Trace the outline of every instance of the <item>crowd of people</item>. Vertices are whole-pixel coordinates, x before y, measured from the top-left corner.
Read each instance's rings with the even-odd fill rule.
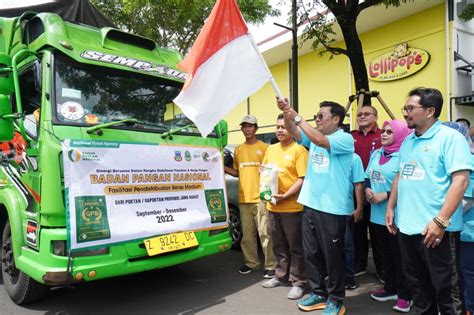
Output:
[[[369,236],[377,275],[384,286],[370,295],[374,301],[394,301],[393,310],[406,313],[413,309],[416,314],[472,314],[474,307],[474,223],[473,189],[474,150],[470,150],[472,131],[466,119],[451,123],[440,123],[439,118],[443,104],[443,97],[436,88],[418,88],[409,92],[402,114],[405,120],[387,120],[379,127],[377,110],[368,104],[357,109],[358,130],[347,133],[343,131],[342,126],[346,113],[344,107],[334,102],[320,102],[318,113],[314,117],[316,128],[296,112],[289,104],[287,99],[277,99],[277,106],[282,112],[276,119],[276,135],[278,142],[269,146],[255,138],[258,127],[256,116],[246,115],[240,125],[246,141],[235,149],[233,167],[225,167],[226,172],[239,178],[239,197],[243,236],[241,244],[245,264],[238,272],[246,274],[260,269],[257,242],[259,238],[265,256],[263,288],[291,286],[287,298],[297,300],[297,307],[304,311],[323,310],[323,314],[345,314],[345,290],[357,288],[355,277],[367,272]],[[261,167],[269,164],[278,166],[278,192],[273,194],[274,203],[260,200],[259,189],[259,173]]]

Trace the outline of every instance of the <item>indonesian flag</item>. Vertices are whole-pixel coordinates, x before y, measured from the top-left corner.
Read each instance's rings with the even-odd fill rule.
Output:
[[[195,42],[189,54],[178,66],[182,70],[188,74],[184,87],[174,101],[179,106],[183,113],[195,123],[203,137],[207,136],[218,122],[237,105],[249,96],[253,94],[272,78],[271,74],[262,56],[258,51],[239,10],[235,0],[218,0]]]

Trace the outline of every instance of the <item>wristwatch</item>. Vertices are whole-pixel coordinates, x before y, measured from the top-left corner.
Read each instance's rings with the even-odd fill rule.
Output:
[[[295,125],[296,123],[297,127],[302,120],[302,117],[300,115],[296,115],[294,119]]]
[[[440,228],[446,229],[450,225],[450,221],[449,220],[445,220],[438,217],[434,217],[433,220]]]

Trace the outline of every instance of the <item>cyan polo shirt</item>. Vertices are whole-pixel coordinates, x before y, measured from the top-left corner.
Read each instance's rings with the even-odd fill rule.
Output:
[[[371,188],[375,193],[386,192],[391,191],[391,186],[399,167],[399,152],[395,152],[390,155],[391,157],[389,161],[384,164],[379,163],[381,157],[383,153],[383,149],[377,149],[372,155],[366,171],[365,177],[370,180]],[[375,204],[371,204],[371,209],[370,222],[381,225],[385,225],[385,217],[387,204],[387,200]]]
[[[351,135],[340,129],[332,134],[327,136],[330,144],[329,150],[318,146],[311,142],[301,129],[299,129],[302,139],[299,143],[309,148],[308,166],[304,182],[298,200],[298,202],[306,206],[320,211],[337,215],[350,215],[353,210],[352,194],[353,190],[351,175],[354,147],[354,141]]]
[[[352,166],[350,178],[351,178],[350,189],[353,190],[356,183],[363,183],[364,181],[364,170],[363,163],[360,156],[354,152],[352,162]],[[351,201],[353,205],[354,203],[354,194],[351,194]]]
[[[472,207],[463,214],[463,220],[464,224],[463,229],[461,233],[461,241],[468,242],[474,242],[474,207]],[[474,198],[473,194],[474,186],[474,172],[471,172],[470,180],[470,184],[465,194],[465,197],[470,198]],[[471,153],[471,161],[474,166],[474,155]]]
[[[405,139],[400,150],[400,157],[397,208],[396,224],[402,233],[409,235],[421,234],[426,225],[439,213],[451,184],[451,174],[457,171],[466,170],[472,170],[470,151],[466,140],[458,131],[442,125],[438,120],[432,127],[419,137],[414,132]],[[463,225],[461,203],[451,218],[451,224],[446,231],[460,231]]]

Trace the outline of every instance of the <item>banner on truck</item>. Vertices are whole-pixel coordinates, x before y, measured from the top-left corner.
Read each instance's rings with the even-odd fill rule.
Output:
[[[67,215],[68,247],[73,250],[93,247],[139,239],[181,231],[210,229],[227,227],[227,204],[221,154],[219,149],[207,147],[171,146],[116,142],[67,139],[62,144]]]

